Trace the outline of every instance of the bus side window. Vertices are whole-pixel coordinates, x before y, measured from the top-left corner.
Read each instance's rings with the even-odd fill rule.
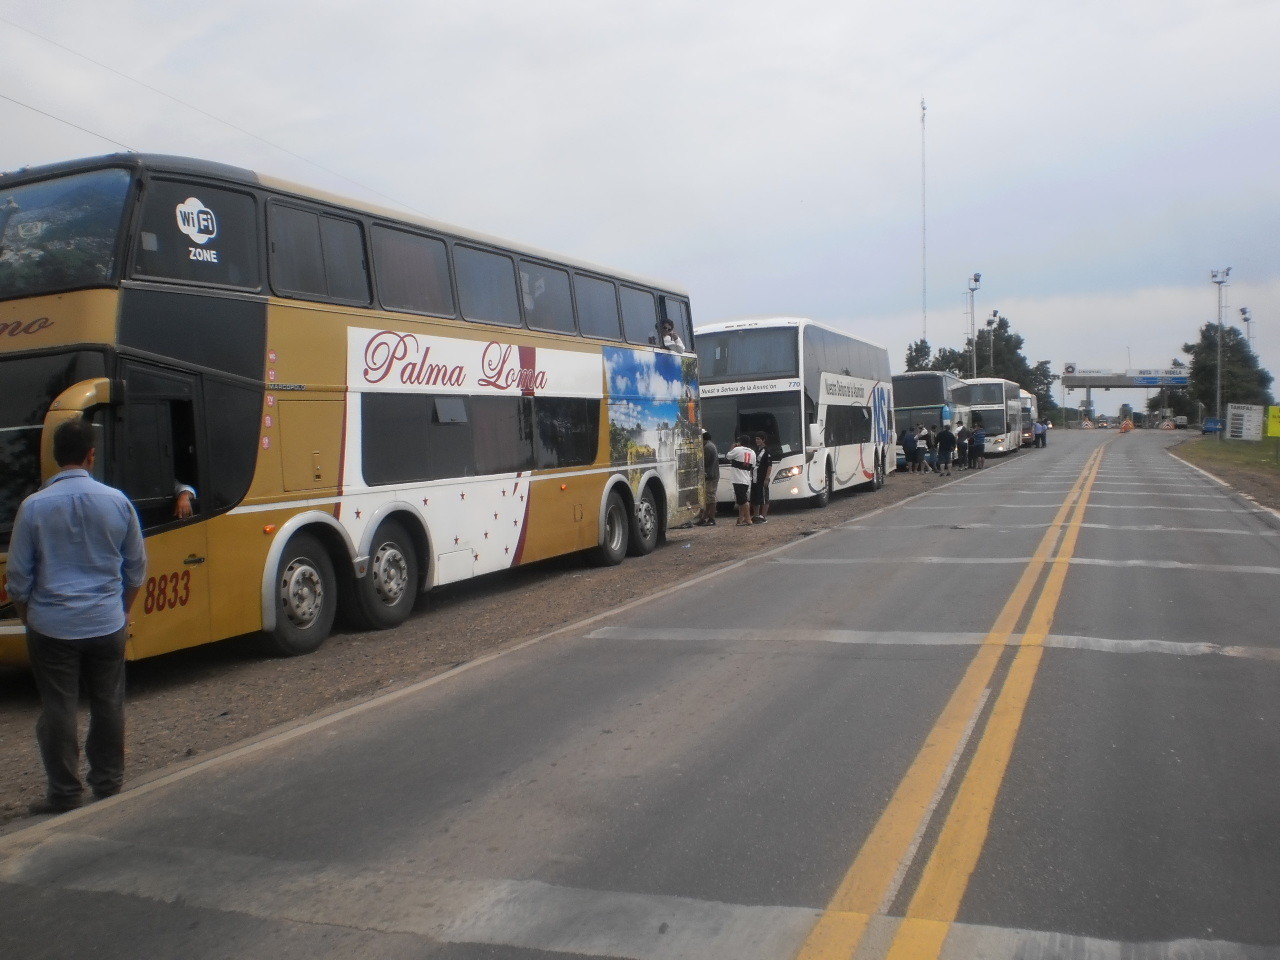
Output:
[[[193,403],[189,400],[166,400],[160,399],[126,403],[116,424],[116,483],[136,506],[143,529],[149,529],[175,522],[175,495],[180,484],[190,486],[198,492],[193,513],[199,514],[199,481]]]

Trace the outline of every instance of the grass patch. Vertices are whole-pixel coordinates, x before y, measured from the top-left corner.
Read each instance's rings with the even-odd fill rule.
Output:
[[[1216,436],[1203,436],[1191,439],[1177,446],[1177,453],[1184,459],[1207,469],[1215,465],[1227,465],[1280,474],[1280,438],[1265,438],[1260,441],[1219,440]]]

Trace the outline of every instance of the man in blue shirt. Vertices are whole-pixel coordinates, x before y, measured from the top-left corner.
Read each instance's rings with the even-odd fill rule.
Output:
[[[82,677],[90,700],[90,723],[85,745],[89,786],[98,799],[118,794],[124,778],[124,673],[128,610],[145,579],[146,555],[136,511],[123,493],[91,477],[96,454],[93,426],[81,418],[62,423],[54,433],[53,452],[61,471],[21,504],[13,525],[7,568],[7,589],[26,628],[28,652],[43,709],[35,730],[48,782],[46,800],[30,805],[31,813],[61,813],[81,805],[76,713]]]

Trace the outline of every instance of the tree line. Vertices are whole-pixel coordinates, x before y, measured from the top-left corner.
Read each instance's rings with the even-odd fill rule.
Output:
[[[978,334],[976,368],[978,377],[997,377],[1018,383],[1021,388],[1036,396],[1039,414],[1048,415],[1059,408],[1053,397],[1053,383],[1060,378],[1051,372],[1049,360],[1042,360],[1032,365],[1023,354],[1024,338],[1013,331],[1007,318],[1000,316]],[[974,339],[968,336],[963,349],[939,348],[935,354],[926,339],[922,338],[908,346],[905,368],[907,372],[928,370],[949,371],[966,380],[974,376]]]
[[[1050,361],[1044,360],[1031,364],[1023,354],[1024,338],[1012,330],[1007,318],[997,317],[978,334],[976,368],[978,377],[997,377],[1012,381],[1036,396],[1040,413],[1045,416],[1059,409],[1053,397],[1053,383],[1061,378],[1050,371]],[[1188,367],[1189,387],[1166,391],[1147,400],[1148,412],[1157,413],[1163,408],[1171,409],[1173,416],[1185,416],[1193,421],[1215,414],[1218,362],[1218,324],[1210,322],[1201,327],[1197,341],[1183,344],[1181,350],[1189,359],[1173,358],[1171,367]],[[1272,373],[1262,368],[1245,334],[1237,327],[1225,326],[1222,332],[1222,413],[1229,404],[1274,405]],[[935,370],[949,371],[967,380],[974,375],[974,339],[967,336],[963,349],[943,347],[934,352],[925,338],[911,343],[905,357],[907,371]]]

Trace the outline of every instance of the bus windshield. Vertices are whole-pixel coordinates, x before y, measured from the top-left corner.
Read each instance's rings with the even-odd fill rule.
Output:
[[[799,367],[797,330],[793,327],[769,329],[738,329],[713,333],[698,334],[696,340],[701,383],[714,383],[799,377]]]
[[[24,297],[110,283],[116,279],[118,238],[131,176],[124,169],[106,169],[10,187],[0,181],[0,300]]]
[[[0,360],[0,463],[0,547],[7,547],[17,509],[24,498],[40,487],[40,446],[43,418],[53,400],[68,387],[82,380],[103,376],[105,369],[103,354],[85,351],[77,353],[6,359]]]
[[[969,403],[974,406],[989,404],[1004,406],[1005,400],[1004,383],[971,383],[967,386]]]
[[[768,445],[775,458],[803,452],[800,396],[798,392],[779,393],[757,393],[731,396],[703,398],[702,403],[702,424],[712,435],[713,440],[724,453],[738,436],[745,433],[753,436],[760,431],[766,435]]]
[[[895,404],[902,407],[918,407],[944,404],[950,400],[944,389],[946,383],[939,374],[934,377],[893,377],[893,388]]]

